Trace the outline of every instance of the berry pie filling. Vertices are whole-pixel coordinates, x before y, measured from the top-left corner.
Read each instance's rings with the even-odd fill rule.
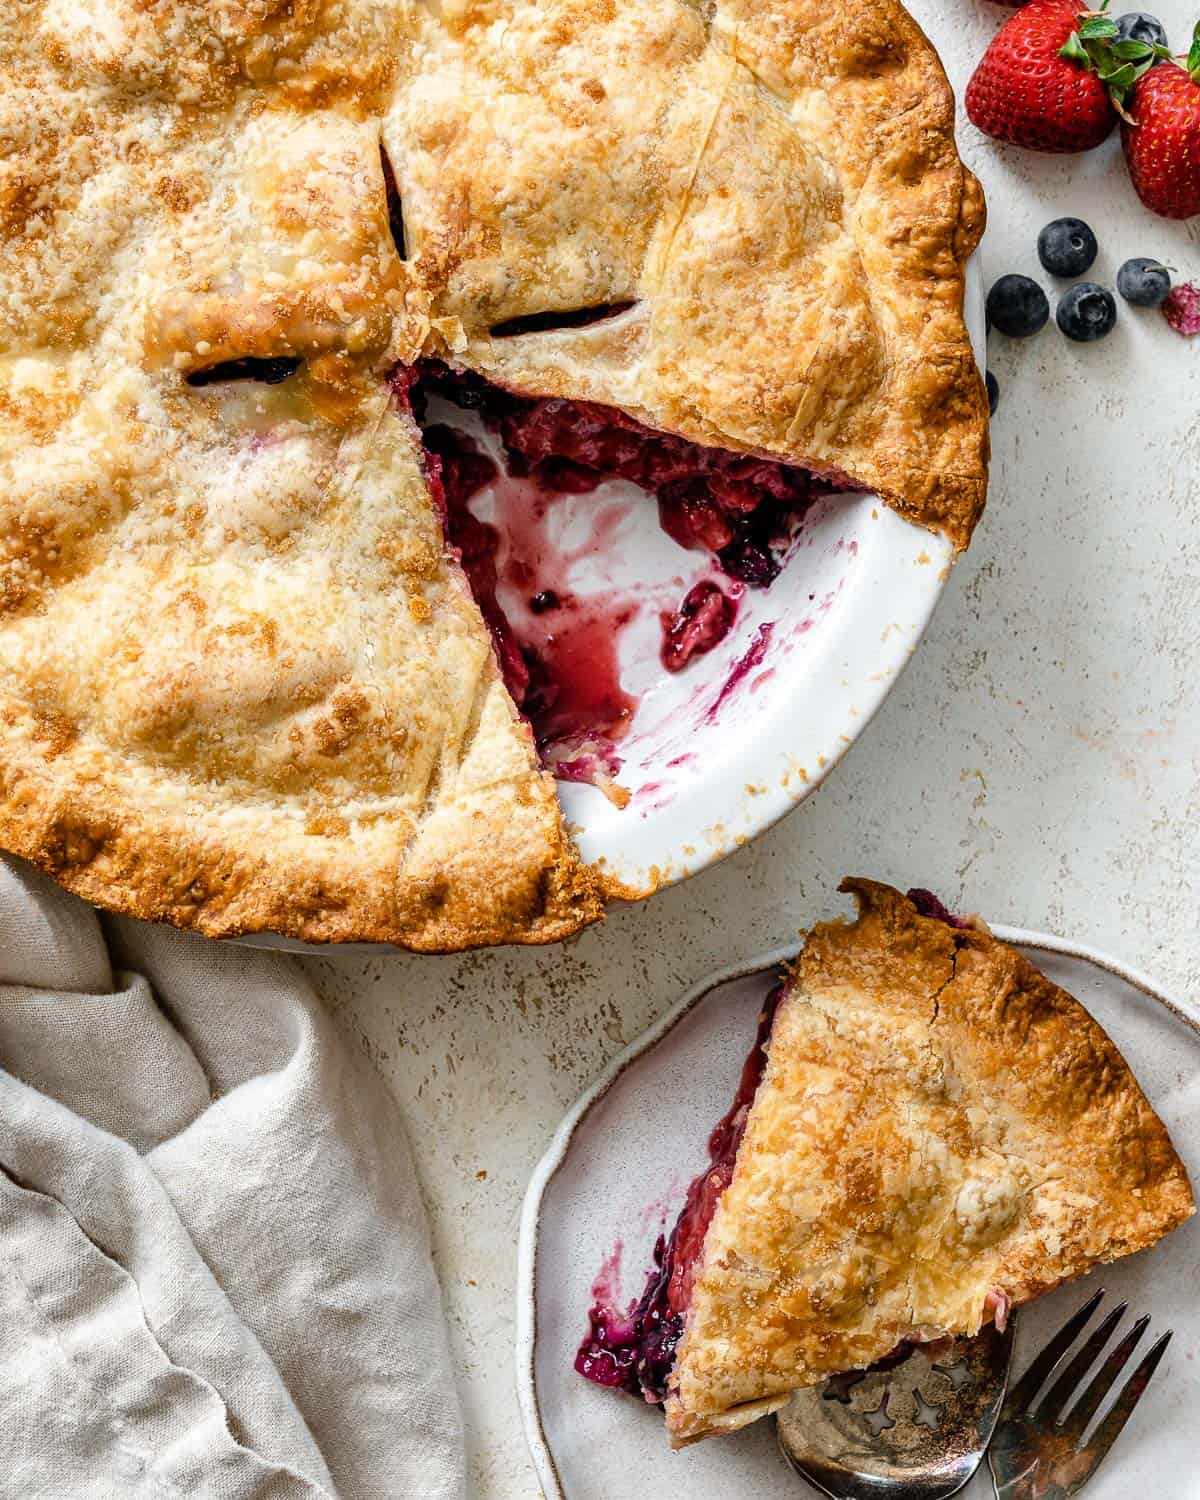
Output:
[[[617,409],[585,401],[519,395],[438,361],[428,360],[395,371],[394,389],[421,429],[429,481],[446,528],[489,629],[508,690],[532,727],[544,760],[561,779],[595,780],[613,776],[621,765],[614,749],[631,722],[636,703],[620,686],[615,638],[634,610],[581,606],[567,590],[547,585],[532,560],[518,558],[503,575],[507,585],[529,582],[523,613],[537,628],[518,630],[499,602],[497,558],[530,539],[510,536],[505,550],[499,528],[476,517],[470,502],[503,477],[496,462],[469,434],[429,414],[431,396],[477,415],[502,446],[508,478],[523,480],[541,513],[559,496],[590,494],[608,479],[629,480],[656,498],[661,527],[680,547],[710,555],[715,575],[692,585],[675,607],[662,611],[660,660],[667,671],[678,672],[716,647],[730,633],[744,588],[767,588],[779,573],[796,530],[816,497],[850,487],[843,476],[823,477],[776,460],[701,445],[648,427]]]
[[[784,989],[780,983],[772,989],[759,1016],[754,1044],[743,1066],[733,1104],[708,1138],[709,1165],[690,1183],[683,1208],[669,1237],[660,1236],[654,1248],[654,1261],[641,1298],[624,1313],[597,1300],[588,1313],[589,1329],[575,1357],[574,1370],[595,1383],[629,1392],[657,1405],[666,1399],[668,1382],[691,1297],[693,1272],[720,1197],[730,1183],[751,1107],[765,1068],[771,1029]]]
[[[754,1100],[765,1071],[774,1020],[786,989],[781,982],[770,991],[759,1016],[753,1045],[744,1063],[732,1105],[714,1129],[708,1141],[709,1164],[689,1185],[683,1207],[669,1236],[658,1236],[642,1296],[623,1312],[606,1300],[608,1290],[598,1283],[588,1315],[588,1329],[574,1359],[575,1371],[594,1383],[638,1396],[650,1404],[661,1404],[667,1397],[669,1380],[691,1299],[693,1276],[718,1202],[733,1178],[736,1161]],[[961,930],[974,924],[951,913],[933,892],[916,887],[906,894],[921,913]],[[1010,1305],[1003,1291],[991,1292],[986,1303],[998,1330],[1003,1333]],[[907,1354],[907,1342],[870,1368],[887,1368]]]

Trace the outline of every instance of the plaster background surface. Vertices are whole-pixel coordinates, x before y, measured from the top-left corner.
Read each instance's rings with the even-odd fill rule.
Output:
[[[614,1054],[710,968],[788,939],[802,925],[843,908],[834,887],[845,872],[935,888],[952,906],[1097,945],[1195,998],[1200,982],[1200,339],[1181,340],[1157,314],[1120,305],[1118,329],[1100,345],[1073,346],[1051,325],[1025,344],[992,337],[988,360],[1001,385],[989,510],[910,666],[859,744],[799,811],[720,865],[644,904],[614,908],[604,924],[559,949],[494,951],[453,958],[331,956],[303,960],[345,1029],[378,1064],[402,1105],[422,1172],[466,1414],[473,1495],[485,1500],[537,1497],[513,1394],[510,1345],[517,1217],[526,1180],[566,1107]],[[1082,159],[1038,156],[988,142],[963,120],[960,144],[988,193],[991,225],[981,253],[986,283],[1008,270],[1035,274],[1056,295],[1035,257],[1036,232],[1048,219],[1073,212],[1092,224],[1102,248],[1090,278],[1114,285],[1117,266],[1130,255],[1159,255],[1185,279],[1200,276],[1200,228],[1158,221],[1141,209],[1127,181],[1116,137]],[[912,9],[939,47],[958,93],[1008,9],[984,0],[914,0]],[[1185,46],[1188,17],[1182,0],[1158,7],[1177,49]]]

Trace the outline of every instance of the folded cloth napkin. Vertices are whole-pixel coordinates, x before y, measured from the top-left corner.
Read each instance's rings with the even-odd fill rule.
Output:
[[[465,1493],[462,1433],[423,1207],[395,1105],[367,1064],[347,1050],[293,960],[96,914],[27,866],[0,861],[0,1496],[8,1500],[389,1500],[460,1500]]]

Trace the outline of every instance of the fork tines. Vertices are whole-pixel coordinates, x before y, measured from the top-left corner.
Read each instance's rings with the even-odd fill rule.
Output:
[[[1093,1471],[1118,1436],[1144,1392],[1171,1339],[1171,1330],[1161,1335],[1142,1358],[1106,1414],[1085,1443],[1087,1429],[1130,1360],[1151,1319],[1140,1316],[1105,1358],[1088,1383],[1082,1385],[1127,1311],[1125,1301],[1111,1309],[1065,1365],[1072,1346],[1099,1307],[1105,1292],[1101,1288],[1064,1323],[1009,1391],[1002,1410],[992,1465],[1000,1495],[1074,1494]],[[1048,1491],[1032,1482],[1036,1473],[1043,1483],[1054,1483],[1060,1474],[1066,1487]],[[1019,1453],[1022,1462],[1007,1474],[1003,1471]]]

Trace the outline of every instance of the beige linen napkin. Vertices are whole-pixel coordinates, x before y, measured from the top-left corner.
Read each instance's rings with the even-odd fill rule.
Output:
[[[0,861],[0,1495],[6,1500],[388,1500],[460,1500],[465,1495],[461,1427],[423,1209],[396,1109],[379,1079],[341,1041],[297,966],[284,957],[211,942],[147,924],[104,919],[23,864]]]

